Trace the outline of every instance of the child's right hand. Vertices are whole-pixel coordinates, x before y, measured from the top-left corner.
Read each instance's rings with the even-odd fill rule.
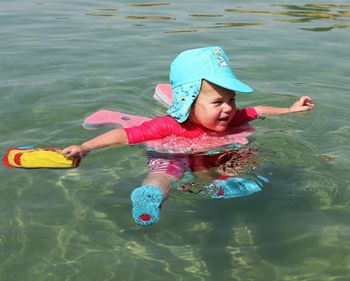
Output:
[[[89,151],[89,150],[84,147],[81,145],[74,145],[67,147],[62,150],[61,149],[61,154],[67,158],[74,158],[78,157],[82,158],[86,156]]]

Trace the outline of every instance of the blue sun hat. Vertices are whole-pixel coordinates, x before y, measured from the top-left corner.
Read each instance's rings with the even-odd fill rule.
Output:
[[[179,54],[172,63],[170,67],[170,81],[173,92],[173,101],[172,105],[167,112],[170,116],[174,117],[179,123],[186,121],[190,113],[191,106],[199,94],[200,92],[202,80],[204,79],[221,87],[234,91],[245,93],[249,93],[254,92],[252,88],[237,79],[232,70],[228,57],[221,47],[216,46],[214,47],[210,47],[188,50]]]

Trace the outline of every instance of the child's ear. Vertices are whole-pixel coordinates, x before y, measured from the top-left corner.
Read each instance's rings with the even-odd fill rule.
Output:
[[[208,86],[208,82],[204,79],[201,80],[201,85],[199,93],[200,91],[200,94],[203,90],[204,92],[207,84]]]

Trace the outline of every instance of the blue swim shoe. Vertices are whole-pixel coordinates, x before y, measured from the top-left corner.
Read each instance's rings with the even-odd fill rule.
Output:
[[[160,217],[160,208],[163,201],[163,194],[158,186],[154,185],[145,185],[134,190],[131,195],[131,199],[133,207],[132,208],[132,214],[134,219],[137,224],[142,225],[149,225],[154,223],[158,221]]]
[[[247,196],[257,192],[261,191],[262,183],[258,182],[245,178],[231,177],[227,177],[229,178],[223,180],[219,179],[214,181],[209,187],[213,193],[211,197],[215,199],[229,199],[235,197]]]

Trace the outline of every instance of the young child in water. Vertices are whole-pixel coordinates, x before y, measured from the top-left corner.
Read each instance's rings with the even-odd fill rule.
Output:
[[[80,145],[72,145],[62,150],[62,154],[66,157],[83,157],[90,151],[100,148],[126,144],[136,144],[149,140],[160,139],[171,135],[194,138],[207,132],[224,132],[227,128],[240,125],[264,116],[285,114],[310,110],[314,107],[311,97],[305,96],[301,97],[289,107],[281,108],[266,106],[258,106],[238,109],[235,104],[236,92],[249,93],[253,91],[249,86],[237,79],[232,70],[227,56],[221,47],[208,47],[184,51],[178,55],[172,63],[170,69],[170,81],[173,92],[173,102],[167,113],[167,116],[155,118],[140,125],[130,128],[123,128],[114,129]],[[159,220],[161,206],[168,193],[171,181],[180,180],[188,162],[183,159],[160,159],[150,157],[149,164],[151,171],[141,186],[133,191],[131,197],[133,208],[133,216],[136,222],[141,225],[149,225]],[[228,178],[226,182],[231,180],[230,190],[223,190],[234,193],[235,185],[242,182]],[[250,194],[254,192],[255,186],[249,182],[251,190]]]

